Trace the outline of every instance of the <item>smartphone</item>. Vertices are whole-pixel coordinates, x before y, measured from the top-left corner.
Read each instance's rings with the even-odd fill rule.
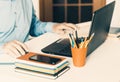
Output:
[[[46,63],[46,64],[50,64],[54,65],[61,61],[61,59],[60,58],[56,58],[54,57],[48,56],[37,54],[35,55],[30,57],[29,59],[32,60],[39,62]]]

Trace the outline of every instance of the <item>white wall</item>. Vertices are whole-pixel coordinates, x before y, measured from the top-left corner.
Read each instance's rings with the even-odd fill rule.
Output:
[[[120,27],[120,12],[119,14],[120,10],[120,0],[115,0],[116,1],[115,9],[114,12],[111,25],[113,27]],[[110,3],[111,1],[115,1],[113,0],[107,0],[107,3]]]

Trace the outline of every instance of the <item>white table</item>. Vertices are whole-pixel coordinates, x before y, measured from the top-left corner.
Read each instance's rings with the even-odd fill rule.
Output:
[[[80,68],[74,67],[72,63],[72,59],[68,57],[68,59],[70,63],[70,67],[71,67],[69,71],[68,71],[64,74],[55,80],[52,80],[44,78],[28,75],[14,72],[14,65],[0,65],[0,81],[5,82],[39,82],[120,82],[120,40],[116,38],[114,38],[108,37],[106,41],[97,49],[89,56],[87,58],[85,66]],[[53,42],[59,38],[58,35],[50,33],[45,33],[47,34],[41,35],[41,36],[34,39],[26,43],[31,50],[32,52],[36,52],[43,53],[39,50],[42,48]]]

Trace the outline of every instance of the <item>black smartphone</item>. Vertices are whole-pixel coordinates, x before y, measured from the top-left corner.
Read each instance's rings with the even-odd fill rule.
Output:
[[[48,56],[37,54],[35,55],[30,57],[29,59],[32,60],[39,62],[50,64],[54,65],[61,61],[61,59],[60,58],[56,58],[54,57]]]

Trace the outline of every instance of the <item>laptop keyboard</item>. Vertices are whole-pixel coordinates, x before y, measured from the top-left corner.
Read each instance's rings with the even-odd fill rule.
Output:
[[[60,50],[61,54],[65,55],[63,56],[67,56],[71,57],[71,51],[70,46],[66,46],[64,49]]]
[[[60,39],[55,42],[42,49],[43,52],[52,54],[57,55],[59,55],[71,57],[71,55],[70,44],[69,39]]]

